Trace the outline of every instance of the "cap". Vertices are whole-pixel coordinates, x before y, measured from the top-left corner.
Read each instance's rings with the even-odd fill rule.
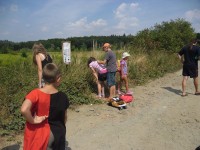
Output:
[[[130,56],[131,55],[127,52],[124,52],[122,55],[122,57],[123,59]]]
[[[110,48],[112,46],[108,43],[104,43],[103,48],[106,47]]]

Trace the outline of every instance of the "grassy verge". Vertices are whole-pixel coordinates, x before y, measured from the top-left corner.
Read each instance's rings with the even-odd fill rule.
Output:
[[[19,111],[21,105],[25,95],[31,90],[37,87],[38,82],[37,73],[37,69],[32,63],[32,55],[28,53],[27,57],[24,57],[20,54],[0,54],[0,78],[1,76],[0,85],[0,135],[5,135],[12,131],[19,131],[24,128],[24,120]],[[72,63],[68,65],[63,64],[62,56],[61,53],[50,53],[54,61],[62,70],[62,83],[59,89],[67,94],[69,98],[72,105],[77,105],[93,103],[101,103],[90,95],[96,91],[96,84],[94,83],[92,75],[90,71],[87,66],[87,59],[91,56],[102,60],[104,57],[104,52],[100,51],[93,51],[91,52],[73,52],[72,57]],[[131,55],[129,62],[129,70],[130,86],[134,86],[143,84],[149,80],[163,76],[166,73],[175,71],[180,69],[180,63],[178,63],[176,54],[171,54],[164,52],[153,52],[152,54],[138,53],[134,53],[134,51],[130,51]],[[119,60],[123,51],[116,51],[117,57]]]

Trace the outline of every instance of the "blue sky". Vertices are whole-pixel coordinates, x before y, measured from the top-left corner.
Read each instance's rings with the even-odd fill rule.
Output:
[[[89,36],[93,35],[97,36],[102,35],[109,35],[113,34],[117,35],[130,34],[134,35],[143,29],[153,27],[156,23],[159,24],[165,21],[176,20],[174,19],[182,18],[191,23],[196,32],[200,33],[200,0],[0,0],[0,40],[7,40],[15,42],[39,40],[44,39],[73,37],[80,36]]]

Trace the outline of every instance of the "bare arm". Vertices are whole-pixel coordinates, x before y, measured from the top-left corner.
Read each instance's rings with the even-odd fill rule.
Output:
[[[107,61],[105,60],[102,61],[98,60],[97,62],[100,64],[106,64]]]
[[[41,58],[39,54],[36,55],[36,59],[38,70],[38,80],[39,84],[38,82],[39,88],[41,88],[42,84],[41,86],[42,80],[42,62]]]
[[[32,104],[30,100],[26,99],[23,103],[21,107],[21,113],[24,117],[26,120],[27,121],[32,124],[38,124],[44,121],[47,117],[48,116],[35,116],[37,115],[33,116],[32,115],[31,110]]]
[[[97,73],[94,68],[90,67],[90,69],[91,69],[94,76],[97,81],[98,81],[98,77]]]
[[[178,54],[178,57],[182,64],[184,61],[182,56]]]

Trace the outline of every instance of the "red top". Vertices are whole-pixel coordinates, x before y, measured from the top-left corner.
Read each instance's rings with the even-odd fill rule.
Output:
[[[26,99],[28,99],[32,102],[32,106],[31,111],[33,116],[35,112],[36,116],[48,116],[48,119],[39,124],[31,124],[27,122],[26,123],[24,137],[24,150],[46,150],[49,139],[50,131],[51,130],[53,134],[55,139],[54,142],[54,148],[52,149],[60,150],[58,149],[63,149],[65,138],[66,130],[64,121],[65,111],[69,106],[69,102],[67,97],[64,93],[60,92],[58,92],[54,94],[48,94],[43,92],[38,89],[35,89],[29,93],[26,97]]]

